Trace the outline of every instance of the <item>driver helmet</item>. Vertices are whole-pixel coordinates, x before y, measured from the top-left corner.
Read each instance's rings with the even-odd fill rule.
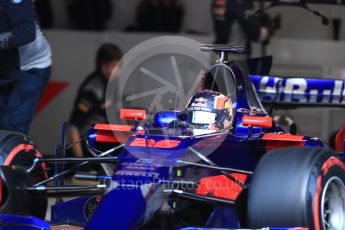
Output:
[[[230,98],[218,92],[208,90],[204,90],[193,95],[188,104],[186,108],[188,122],[192,128],[199,129],[205,129],[223,131],[231,130],[233,118],[232,102]]]

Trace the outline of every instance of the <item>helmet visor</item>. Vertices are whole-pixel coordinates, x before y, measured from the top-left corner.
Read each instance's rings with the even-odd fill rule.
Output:
[[[188,118],[190,123],[193,124],[199,124],[204,125],[209,124],[213,124],[215,123],[217,114],[215,113],[204,111],[190,111],[188,114]]]

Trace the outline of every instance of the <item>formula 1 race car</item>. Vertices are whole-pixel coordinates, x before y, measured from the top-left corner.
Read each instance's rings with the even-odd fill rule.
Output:
[[[203,89],[192,96],[186,108],[180,111],[161,111],[156,114],[152,126],[146,121],[146,110],[121,109],[121,118],[134,121],[134,125],[96,124],[91,127],[85,141],[89,151],[96,157],[86,158],[64,158],[44,159],[29,138],[20,134],[0,131],[1,176],[0,197],[1,207],[0,226],[4,229],[50,229],[49,225],[41,220],[45,217],[48,197],[79,197],[68,201],[58,200],[51,208],[50,226],[69,225],[80,226],[86,229],[198,229],[202,227],[209,229],[269,228],[274,229],[345,229],[345,181],[344,146],[341,153],[329,150],[319,138],[294,135],[285,132],[267,113],[261,102],[302,103],[333,104],[343,106],[345,101],[345,81],[267,77],[259,76],[248,76],[238,63],[226,60],[228,53],[245,53],[245,48],[219,45],[204,45],[201,50],[218,52],[221,58],[208,70],[202,83]],[[86,164],[101,164],[105,175],[75,174],[75,178],[99,181],[96,185],[80,186],[64,185],[62,178]],[[52,176],[47,175],[47,171],[53,164],[56,171]],[[73,167],[63,171],[64,163],[74,163]],[[345,129],[341,129],[337,139],[344,138]],[[57,153],[64,153],[66,149],[63,144]],[[323,90],[330,90],[325,99]],[[337,150],[344,142],[338,140]]]

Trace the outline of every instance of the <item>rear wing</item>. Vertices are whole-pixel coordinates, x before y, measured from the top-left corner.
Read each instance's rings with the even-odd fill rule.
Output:
[[[267,76],[251,75],[250,78],[257,92],[260,99],[263,103],[273,103],[290,105],[295,106],[306,106],[310,105],[315,106],[336,106],[345,107],[345,80],[337,80],[319,79],[295,77],[283,77]]]

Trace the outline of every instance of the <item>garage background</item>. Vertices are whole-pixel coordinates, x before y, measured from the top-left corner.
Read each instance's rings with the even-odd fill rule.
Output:
[[[53,98],[45,104],[36,116],[31,129],[30,135],[38,145],[42,152],[50,154],[54,152],[56,144],[60,142],[60,125],[62,121],[68,120],[79,85],[94,68],[94,59],[97,48],[104,42],[111,42],[119,45],[124,52],[143,41],[148,39],[167,34],[137,33],[126,33],[120,31],[133,22],[136,6],[139,0],[113,0],[114,14],[105,32],[79,32],[68,30],[68,21],[63,2],[59,0],[52,0],[52,4],[54,12],[54,29],[45,31],[53,52],[53,72],[51,80],[51,88],[58,89]],[[267,54],[273,55],[274,63],[271,75],[288,76],[319,77],[334,79],[345,79],[345,6],[331,6],[309,5],[314,9],[320,9],[331,18],[340,18],[343,22],[341,26],[340,41],[333,41],[332,25],[326,26],[321,25],[321,19],[301,9],[288,7],[279,7],[269,11],[271,15],[281,14],[282,18],[281,29],[276,33],[267,49]],[[300,133],[320,137],[327,140],[330,134],[338,129],[345,121],[345,110],[338,108],[301,108],[287,112],[297,121]],[[183,31],[180,36],[189,37],[203,43],[209,43],[213,42],[212,22],[210,12],[210,0],[195,0],[184,0],[185,12]],[[261,53],[261,48],[259,44],[254,44],[252,57],[258,57]],[[199,35],[189,35],[189,31],[198,31]],[[190,66],[184,66],[180,68],[190,68]]]

